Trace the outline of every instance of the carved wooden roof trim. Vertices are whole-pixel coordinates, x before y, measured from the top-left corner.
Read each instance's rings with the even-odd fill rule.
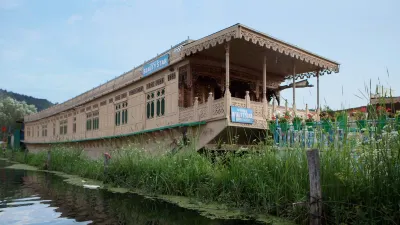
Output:
[[[228,42],[233,39],[242,39],[265,48],[281,53],[302,61],[309,63],[318,67],[323,71],[339,72],[339,63],[322,57],[310,52],[272,37],[240,24],[235,25],[193,42],[184,45],[181,55],[188,56],[209,48],[214,47],[218,44],[223,44],[224,42]]]

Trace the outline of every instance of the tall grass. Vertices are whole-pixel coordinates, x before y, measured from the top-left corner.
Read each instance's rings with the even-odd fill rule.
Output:
[[[294,207],[293,203],[307,203],[309,199],[308,173],[305,149],[300,147],[296,148],[278,150],[271,146],[259,145],[257,152],[239,156],[232,153],[216,157],[210,154],[201,155],[188,147],[175,154],[159,155],[150,155],[139,149],[129,146],[113,151],[107,177],[103,173],[103,160],[94,161],[87,158],[82,150],[56,146],[51,149],[51,169],[105,181],[115,185],[144,191],[151,194],[180,195],[206,202],[217,202],[257,212],[267,213],[290,218],[300,223],[307,223],[308,216],[307,207]],[[339,149],[332,146],[320,150],[322,189],[324,212],[324,220],[329,224],[400,224],[400,139],[387,133],[356,146],[351,141],[345,141]],[[28,154],[27,163],[39,167],[43,166],[48,152],[42,152],[37,154]],[[15,160],[24,162],[23,153],[15,154]]]

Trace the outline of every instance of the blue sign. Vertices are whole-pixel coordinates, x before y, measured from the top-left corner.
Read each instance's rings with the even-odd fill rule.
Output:
[[[147,63],[143,66],[143,73],[142,71],[143,77],[144,77],[169,65],[169,54],[166,54],[158,58],[154,61]]]
[[[231,107],[231,122],[241,123],[252,124],[254,123],[253,114],[253,110],[248,108],[243,108],[232,106]]]

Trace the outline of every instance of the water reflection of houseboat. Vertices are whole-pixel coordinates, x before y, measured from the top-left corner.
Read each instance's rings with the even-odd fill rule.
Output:
[[[217,142],[229,142],[230,135],[240,136],[239,141],[245,144],[263,135],[268,128],[266,122],[277,109],[272,96],[278,92],[281,83],[287,79],[292,80],[317,77],[317,90],[319,90],[319,77],[327,73],[339,71],[339,64],[279,40],[240,24],[237,24],[197,40],[187,40],[175,46],[140,66],[108,82],[65,102],[30,116],[26,116],[25,143],[28,148],[33,151],[41,149],[52,143],[76,144],[84,148],[93,158],[108,149],[120,146],[130,141],[136,142],[147,150],[156,151],[161,146],[162,150],[173,150],[181,140],[190,137],[196,138],[195,148],[200,149],[207,145],[211,146]],[[304,116],[304,111],[298,111],[293,103],[293,111]],[[292,85],[294,103],[296,85]],[[232,111],[236,117],[232,117]]]

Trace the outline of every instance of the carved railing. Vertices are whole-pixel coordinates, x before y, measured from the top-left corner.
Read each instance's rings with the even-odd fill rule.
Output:
[[[222,99],[215,100],[212,105],[212,118],[216,118],[220,117],[225,116],[225,103],[224,98],[220,98]]]
[[[180,108],[179,113],[179,121],[180,123],[187,122],[202,121],[223,117],[225,116],[225,103],[224,98],[218,99],[219,100],[214,100],[212,93],[209,93],[209,95],[206,102],[202,104],[198,104],[198,98],[196,97],[194,102],[194,106],[187,108]]]
[[[205,120],[207,118],[208,112],[207,103],[202,103],[204,104],[199,105],[197,109],[198,113],[198,120]]]
[[[246,108],[246,103],[245,99],[238,98],[232,97],[231,100],[231,105],[234,106],[240,107],[242,108]]]
[[[188,122],[193,121],[194,109],[194,107],[191,107],[187,108],[180,108],[179,111],[179,121],[180,123],[184,122]]]
[[[205,103],[201,104],[198,103],[198,98],[196,97],[194,102],[194,106],[186,108],[179,108],[179,123],[202,121],[213,119],[226,117],[230,112],[225,111],[230,109],[225,104],[225,98],[214,100],[212,93],[210,93]],[[234,123],[229,121],[231,125],[236,126],[249,127],[263,129],[267,129],[267,120],[271,119],[275,112],[279,112],[282,116],[286,110],[292,111],[283,107],[275,107],[269,104],[265,106],[263,102],[258,102],[250,101],[250,99],[247,95],[245,99],[238,98],[232,97],[230,100],[230,105],[243,108],[250,108],[253,110],[253,114],[254,124]],[[298,110],[296,114],[301,117],[306,118],[307,114],[309,113],[308,110]],[[264,107],[267,107],[266,111],[264,111]],[[312,111],[311,114],[315,114]]]

